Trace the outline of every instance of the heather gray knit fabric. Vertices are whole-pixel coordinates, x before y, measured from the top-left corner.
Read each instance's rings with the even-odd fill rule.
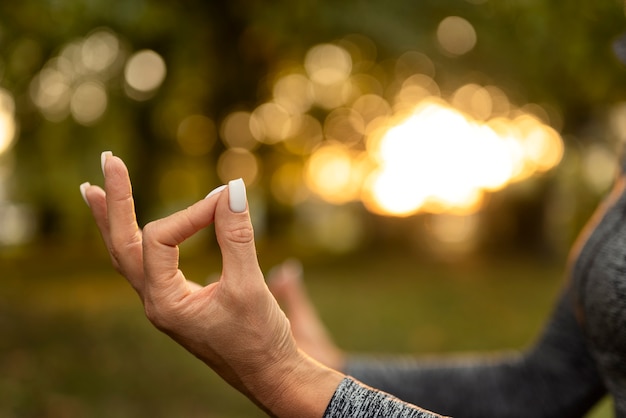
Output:
[[[616,417],[626,417],[626,192],[622,191],[616,203],[608,211],[589,238],[576,261],[572,275],[573,286],[576,290],[576,314],[587,339],[588,345],[606,385],[614,399]]]
[[[615,200],[592,219],[591,233],[578,253],[574,255],[570,276],[543,333],[533,346],[521,353],[489,358],[470,358],[463,360],[446,360],[425,362],[412,358],[401,359],[397,358],[377,359],[352,357],[345,372],[363,382],[421,407],[458,418],[521,417],[583,417],[608,391],[614,398],[616,417],[626,417],[626,194],[618,181],[614,193]]]
[[[362,418],[440,418],[440,416],[404,403],[398,399],[386,394],[364,386],[349,378],[345,378],[341,383],[330,402],[324,415],[324,418],[353,418],[357,417]]]
[[[571,307],[571,292],[565,291],[543,335],[532,348],[523,353],[476,358],[431,360],[426,362],[410,358],[371,359],[352,358],[346,372],[367,384],[394,395],[406,401],[427,409],[458,418],[503,418],[524,416],[553,418],[582,417],[606,392],[595,362],[587,347],[582,331],[576,322]]]

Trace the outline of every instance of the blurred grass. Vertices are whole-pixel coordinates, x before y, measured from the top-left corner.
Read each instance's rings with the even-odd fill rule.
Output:
[[[117,417],[264,417],[249,401],[225,384],[201,363],[148,324],[136,297],[121,277],[115,275],[106,259],[80,257],[76,253],[57,251],[34,257],[20,257],[3,260],[0,296],[0,417]],[[323,318],[340,346],[351,351],[429,354],[459,351],[483,351],[521,348],[533,342],[548,315],[562,283],[562,266],[542,263],[535,260],[474,261],[455,264],[440,264],[415,260],[410,254],[370,254],[365,256],[304,261],[306,284]],[[183,265],[190,278],[201,278],[220,268],[215,259],[186,259]],[[594,418],[612,417],[610,401],[605,401],[588,416]],[[279,259],[261,254],[262,267],[268,268]]]

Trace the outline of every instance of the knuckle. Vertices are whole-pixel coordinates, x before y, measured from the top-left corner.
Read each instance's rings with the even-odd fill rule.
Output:
[[[143,244],[142,244],[144,248],[149,247],[149,248],[154,246],[158,236],[159,236],[159,229],[160,229],[158,221],[152,221],[144,226],[142,231],[143,237]]]
[[[158,227],[157,221],[151,221],[144,226],[142,231],[143,231],[144,240],[148,240],[152,238],[155,234]]]
[[[234,224],[229,228],[225,230],[225,238],[230,241],[237,243],[243,244],[247,244],[254,241],[254,232],[253,228],[251,224],[245,220],[243,220]]]
[[[131,238],[112,237],[110,243],[107,248],[113,265],[117,271],[123,270],[124,266],[128,264],[129,259],[129,255],[133,255],[136,254],[137,245],[141,245],[141,237],[136,234]]]
[[[123,274],[124,270],[123,264],[124,266],[123,257],[124,251],[118,246],[114,244],[111,244],[108,249],[110,256],[111,261],[114,268],[118,273]]]

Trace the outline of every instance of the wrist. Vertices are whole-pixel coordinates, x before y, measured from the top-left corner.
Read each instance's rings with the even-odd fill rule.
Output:
[[[262,374],[247,380],[245,385],[249,391],[250,398],[272,416],[279,417],[289,417],[296,416],[306,418],[321,418],[338,386],[345,376],[341,373],[329,368],[318,362],[299,349],[290,356],[272,365],[268,366]]]

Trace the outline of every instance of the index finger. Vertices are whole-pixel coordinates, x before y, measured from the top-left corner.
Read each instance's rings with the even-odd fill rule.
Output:
[[[102,167],[105,179],[106,204],[108,228],[106,232],[108,236],[107,242],[109,252],[112,258],[117,265],[119,270],[131,283],[136,290],[140,292],[143,286],[143,258],[141,245],[142,235],[136,220],[132,188],[128,171],[123,161],[109,152],[103,152],[102,157]]]

